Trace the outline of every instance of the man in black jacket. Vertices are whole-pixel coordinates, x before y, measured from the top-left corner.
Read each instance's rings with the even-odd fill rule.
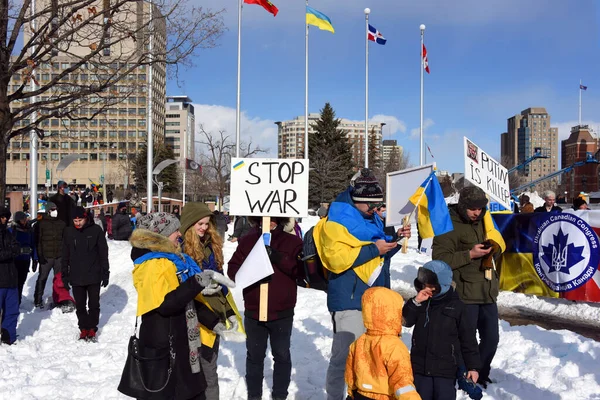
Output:
[[[16,338],[16,329],[19,312],[18,279],[18,273],[14,261],[20,252],[20,247],[14,236],[7,228],[7,222],[11,215],[10,211],[4,207],[0,205],[0,313],[2,314],[1,329],[1,342],[7,344],[11,344],[15,342]]]
[[[39,263],[39,274],[36,282],[34,294],[34,303],[36,308],[43,308],[43,295],[50,272],[53,271],[55,276],[60,272],[63,234],[66,225],[64,221],[58,218],[58,212],[56,204],[49,202],[45,205],[47,211],[38,222],[34,224],[34,237],[37,256]]]
[[[58,182],[57,189],[57,193],[50,198],[49,200],[55,204],[58,212],[58,218],[64,222],[68,226],[72,225],[72,213],[77,204],[68,194],[69,190],[67,183],[62,180]]]
[[[419,269],[415,285],[418,292],[416,296],[405,303],[403,310],[404,325],[408,327],[415,326],[412,337],[411,360],[416,388],[421,398],[429,400],[456,399],[455,385],[460,359],[464,362],[468,371],[467,377],[476,383],[478,379],[478,371],[481,365],[474,327],[470,322],[464,305],[451,285],[452,281],[452,269],[444,261],[432,260]],[[482,398],[478,396],[470,398]]]
[[[113,215],[112,220],[112,234],[114,240],[128,240],[131,235],[132,231],[132,226],[130,218],[127,212],[127,202],[120,202],[118,206],[117,212]]]
[[[73,226],[66,228],[63,242],[62,255],[62,277],[65,288],[72,286],[76,305],[76,311],[80,333],[79,339],[95,342],[99,319],[100,309],[99,299],[100,295],[100,286],[107,287],[109,280],[108,248],[104,232],[97,224],[90,222],[86,210],[82,207],[77,207],[74,211]]]

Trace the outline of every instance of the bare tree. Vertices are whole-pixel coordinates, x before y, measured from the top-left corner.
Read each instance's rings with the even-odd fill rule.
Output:
[[[8,145],[12,138],[35,131],[42,140],[45,135],[44,128],[51,119],[78,121],[91,120],[107,112],[108,107],[122,102],[132,95],[147,90],[147,82],[132,82],[130,76],[151,65],[166,78],[167,74],[176,76],[179,66],[190,66],[199,49],[213,47],[224,31],[221,11],[205,10],[191,5],[192,0],[155,0],[148,2],[133,0],[37,0],[33,9],[31,0],[5,0],[0,3],[0,38],[3,44],[0,48],[0,181],[6,182],[6,158]],[[0,198],[5,196],[5,185],[0,185]]]
[[[231,158],[235,156],[235,144],[230,135],[223,130],[219,130],[217,135],[206,131],[200,126],[199,131],[203,139],[197,142],[203,146],[201,150],[202,168],[207,180],[210,184],[211,191],[215,194],[219,196],[219,202],[222,202],[223,198],[229,191],[229,183],[231,164]],[[252,139],[247,143],[240,143],[240,157],[245,158],[253,156],[262,153],[266,153],[266,150],[252,144]]]

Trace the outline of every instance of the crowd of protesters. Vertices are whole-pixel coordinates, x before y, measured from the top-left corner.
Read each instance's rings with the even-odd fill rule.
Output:
[[[80,340],[97,341],[101,287],[108,287],[110,274],[107,239],[132,243],[133,283],[138,293],[137,314],[142,321],[139,337],[141,346],[178,355],[169,368],[167,383],[154,388],[154,398],[199,399],[219,400],[218,354],[222,339],[235,334],[245,338],[247,398],[253,400],[263,398],[264,362],[269,342],[273,360],[272,399],[287,399],[292,369],[291,344],[298,283],[307,275],[303,258],[307,249],[299,225],[293,218],[272,217],[264,228],[259,217],[236,217],[232,235],[226,238],[229,216],[209,209],[205,203],[187,203],[183,209],[142,215],[125,201],[119,203],[115,215],[106,217],[101,211],[84,209],[61,180],[56,194],[47,200],[45,209],[32,224],[24,212],[16,212],[9,227],[10,211],[0,206],[0,306],[2,312],[2,343],[14,344],[23,286],[30,271],[38,272],[34,295],[35,308],[48,307],[43,296],[51,271],[53,275],[53,304],[66,312],[76,310]],[[406,301],[391,289],[390,262],[400,249],[399,240],[411,237],[410,227],[395,229],[385,226],[386,210],[381,186],[370,169],[362,169],[352,178],[350,186],[331,203],[318,209],[319,221],[310,233],[319,260],[327,271],[327,306],[331,315],[333,339],[325,388],[328,400],[361,399],[456,399],[456,384],[476,400],[491,382],[491,365],[499,340],[497,297],[499,279],[493,264],[501,252],[499,245],[486,237],[485,215],[488,199],[482,190],[473,186],[462,189],[458,204],[448,206],[454,230],[433,239],[433,260],[420,267],[414,283],[418,295]],[[235,286],[236,275],[265,231],[272,235],[265,248],[274,274],[243,289],[244,313],[241,317],[229,289]],[[535,212],[562,211],[554,203],[554,192],[545,192],[545,204]],[[414,328],[410,352],[400,339],[402,325]],[[264,318],[259,318],[262,286],[270,287]],[[236,242],[236,250],[228,262],[224,258],[223,241]],[[535,211],[525,194],[520,199],[520,212]],[[574,202],[574,209],[586,209],[584,199]]]

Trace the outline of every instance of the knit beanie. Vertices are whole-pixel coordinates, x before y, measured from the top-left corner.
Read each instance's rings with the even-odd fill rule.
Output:
[[[587,204],[587,203],[584,198],[578,197],[573,200],[573,208],[574,210],[578,210],[582,205]]]
[[[27,216],[24,212],[20,211],[17,211],[14,216],[13,219],[15,222],[18,222],[26,219],[27,217]]]
[[[180,230],[184,236],[185,233],[191,226],[195,224],[200,220],[208,216],[214,219],[214,215],[206,204],[202,202],[188,202],[183,208],[181,215],[181,226]]]
[[[87,219],[88,215],[88,214],[85,208],[81,206],[78,206],[74,208],[72,215],[72,219]]]
[[[57,205],[53,202],[49,201],[47,202],[46,203],[46,207],[45,207],[47,211],[54,209],[57,209]]]
[[[120,210],[127,207],[127,202],[123,201],[121,202],[119,202],[117,209]]]
[[[5,217],[8,219],[10,219],[11,213],[9,209],[3,206],[0,206],[0,217]]]
[[[163,236],[168,237],[179,229],[181,225],[178,219],[174,215],[163,212],[156,213],[150,213],[138,218],[136,224],[137,228],[144,229],[157,233]]]
[[[474,186],[464,187],[460,192],[460,195],[458,203],[461,207],[472,210],[485,208],[488,202],[488,200],[484,191],[478,187]]]
[[[351,185],[353,189],[351,193],[352,200],[355,202],[383,202],[383,190],[373,172],[367,168],[363,168],[356,174],[354,176],[351,181]]]

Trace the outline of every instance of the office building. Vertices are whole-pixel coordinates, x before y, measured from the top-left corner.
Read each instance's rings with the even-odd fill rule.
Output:
[[[383,140],[382,145],[382,162],[384,167],[389,164],[391,156],[394,156],[397,162],[401,159],[403,155],[403,147],[398,145],[396,140]]]
[[[597,158],[600,149],[598,135],[587,125],[579,125],[571,128],[570,136],[565,140],[561,141],[561,168],[567,168],[578,162],[585,161],[588,157]],[[573,168],[571,171],[564,173],[561,188],[565,192],[565,196],[569,202],[582,192],[587,193],[594,192],[599,190],[600,169],[597,163],[592,162]]]
[[[73,106],[72,118],[49,118],[40,123],[38,127],[44,131],[44,139],[39,140],[38,155],[38,185],[44,186],[48,175],[53,186],[60,179],[82,186],[103,181],[110,186],[125,186],[132,183],[131,162],[139,150],[146,146],[150,120],[154,142],[164,141],[164,128],[166,93],[166,68],[161,64],[136,66],[132,61],[145,50],[144,31],[141,27],[137,38],[126,39],[112,46],[70,73],[64,72],[78,63],[97,45],[97,33],[85,32],[86,39],[76,38],[58,43],[48,60],[35,67],[35,78],[43,87],[56,79],[51,89],[36,100],[43,102],[74,87],[102,84],[112,74],[127,67],[132,69],[122,80],[100,92],[81,99]],[[16,189],[25,189],[28,185],[29,173],[30,143],[29,134],[11,139],[8,154],[6,183]],[[141,1],[114,15],[113,19],[140,27],[149,16],[151,3]],[[159,53],[166,47],[166,26],[158,20],[154,27],[153,48]],[[57,173],[56,168],[62,158],[69,154],[76,154],[80,157],[62,172]],[[82,13],[98,13],[99,22],[103,20],[101,10],[108,2],[104,0],[91,5]],[[23,80],[22,76],[12,75],[9,90],[17,90]],[[36,2],[36,7],[57,7],[57,0]],[[51,113],[50,109],[40,107],[39,113]],[[24,36],[28,42],[30,33],[26,29]],[[59,36],[63,28],[57,27]],[[78,31],[74,36],[84,34]]]
[[[299,116],[291,120],[276,122],[278,126],[278,158],[304,158],[304,116]],[[364,165],[365,149],[364,121],[354,121],[342,118],[338,129],[345,131],[348,140],[352,147],[352,160],[356,165],[360,166]],[[381,143],[382,137],[382,123],[374,123],[369,125],[369,141],[374,136],[376,139],[376,150],[381,160],[382,147]],[[311,126],[320,118],[320,114],[312,112],[309,116],[309,134],[315,131]]]
[[[185,165],[185,158],[195,160],[194,141],[195,143],[195,122],[194,107],[192,103],[192,99],[187,96],[167,96],[165,123],[165,144],[173,149],[175,157],[182,160],[182,166]]]

